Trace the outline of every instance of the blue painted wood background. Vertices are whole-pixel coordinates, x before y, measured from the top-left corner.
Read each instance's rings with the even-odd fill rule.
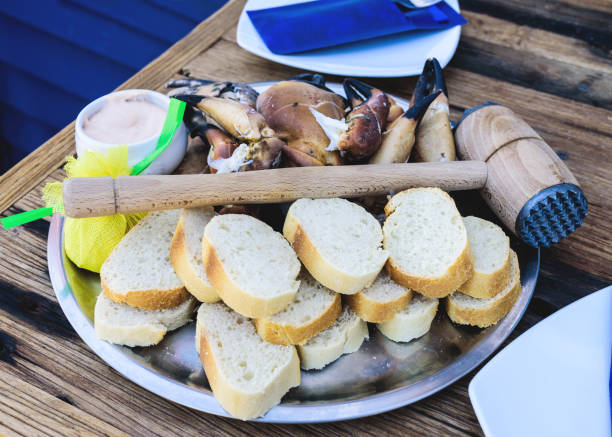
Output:
[[[0,174],[26,155],[74,119],[82,107],[92,100],[111,91],[134,74],[224,4],[226,0],[0,0]]]

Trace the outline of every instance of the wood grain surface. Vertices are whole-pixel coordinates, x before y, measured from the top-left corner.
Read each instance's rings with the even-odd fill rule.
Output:
[[[525,120],[553,147],[577,178],[589,199],[589,214],[582,227],[560,245],[542,251],[542,266],[535,294],[512,339],[554,311],[610,283],[612,279],[612,221],[608,218],[612,203],[612,68],[610,55],[612,36],[612,6],[608,0],[545,0],[535,3],[525,0],[465,0],[460,3],[470,24],[464,26],[457,53],[445,71],[453,120],[457,120],[465,109],[490,100],[509,107]],[[476,436],[482,434],[467,395],[467,385],[474,372],[437,394],[412,405],[369,418],[319,425],[273,425],[250,423],[207,415],[169,402],[127,381],[100,360],[79,338],[65,318],[55,298],[47,273],[46,252],[48,221],[42,220],[0,233],[0,435],[266,435]],[[255,81],[282,79],[299,71],[258,58],[239,48],[235,42],[235,25],[244,0],[234,0],[120,87],[160,88],[166,80],[184,75],[226,80]],[[62,180],[64,171],[58,169],[67,154],[74,153],[73,126],[68,126],[0,178],[0,210],[4,216],[40,206],[40,188],[45,181]],[[370,80],[387,91],[409,98],[415,78]],[[182,165],[185,172],[199,171],[202,164],[195,152],[194,159]],[[194,152],[202,143],[192,142]]]

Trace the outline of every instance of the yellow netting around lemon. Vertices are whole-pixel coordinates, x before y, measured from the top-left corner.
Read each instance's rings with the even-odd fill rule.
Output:
[[[99,273],[102,264],[121,239],[146,213],[124,215],[120,214],[102,217],[76,219],[67,217],[64,223],[64,246],[67,257],[79,267]],[[69,157],[64,168],[68,178],[77,177],[126,176],[130,175],[130,168],[128,164],[128,151],[127,146],[118,146],[108,150],[106,154],[95,151],[87,151],[77,158]],[[42,198],[49,207],[53,207],[56,212],[64,214],[62,195],[62,186],[60,182],[47,184],[44,188]]]

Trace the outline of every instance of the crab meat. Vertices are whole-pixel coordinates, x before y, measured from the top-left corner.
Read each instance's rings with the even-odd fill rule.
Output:
[[[339,120],[329,117],[310,107],[310,111],[319,125],[322,129],[329,140],[329,145],[324,149],[327,151],[334,151],[339,150],[339,145],[340,139],[344,133],[349,129],[344,118]]]
[[[211,168],[215,169],[217,173],[227,173],[238,172],[244,166],[250,164],[254,160],[247,160],[249,149],[247,144],[242,143],[233,153],[229,158],[221,158],[207,162]]]

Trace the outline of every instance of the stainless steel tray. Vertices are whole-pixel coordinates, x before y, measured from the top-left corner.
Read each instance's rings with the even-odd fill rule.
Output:
[[[495,326],[485,329],[453,325],[444,312],[442,302],[429,334],[409,343],[395,343],[383,336],[374,326],[370,326],[370,337],[357,352],[342,357],[320,371],[302,371],[301,385],[291,390],[278,405],[256,421],[286,423],[302,423],[344,420],[376,414],[409,404],[435,393],[471,371],[495,351],[514,329],[528,305],[535,287],[539,268],[540,251],[524,245],[514,239],[511,243],[520,260],[522,292],[509,314]],[[76,331],[89,347],[108,364],[128,379],[157,395],[200,411],[230,417],[213,396],[194,346],[195,324],[191,323],[167,335],[159,345],[146,348],[132,348],[117,346],[97,339],[93,325],[93,310],[96,297],[100,291],[99,275],[78,268],[66,257],[63,248],[63,218],[55,214],[50,225],[47,251],[50,277],[61,308]],[[493,220],[489,210],[476,194],[466,192],[453,194],[462,215],[476,215]],[[275,82],[262,82],[251,85],[258,91],[263,91]],[[342,95],[342,86],[332,83],[328,87]],[[399,104],[406,108],[408,101],[395,97]]]
[[[522,293],[509,314],[496,326],[485,329],[458,326],[451,323],[443,310],[439,311],[429,333],[417,340],[407,343],[396,343],[387,339],[374,327],[370,325],[370,337],[357,352],[344,356],[320,371],[303,371],[301,385],[288,393],[280,404],[257,421],[287,423],[321,422],[350,419],[380,413],[415,402],[440,390],[474,369],[498,348],[515,327],[530,301],[536,282],[539,266],[539,251],[523,245],[514,246],[520,260]],[[160,344],[146,348],[132,348],[117,346],[97,339],[93,325],[93,307],[100,288],[99,275],[77,268],[65,255],[63,248],[63,218],[55,214],[51,222],[47,251],[50,277],[59,303],[67,318],[79,335],[92,350],[108,364],[129,380],[162,397],[204,412],[230,417],[212,395],[194,346],[194,322],[168,334]]]

